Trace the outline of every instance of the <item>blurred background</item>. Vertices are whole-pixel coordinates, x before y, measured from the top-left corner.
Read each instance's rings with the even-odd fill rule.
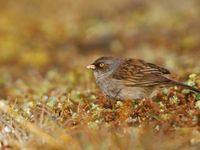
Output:
[[[192,149],[200,149],[200,134],[199,130],[200,120],[200,95],[195,94],[174,88],[161,94],[158,102],[145,101],[137,102],[121,102],[111,103],[105,99],[96,85],[91,72],[85,67],[99,57],[106,56],[139,58],[168,68],[178,80],[200,89],[200,0],[98,0],[0,0],[0,132],[0,149],[31,149],[59,149],[64,146],[69,146],[69,149],[104,149],[138,149],[188,149],[187,144]],[[172,134],[168,133],[175,130],[179,132]]]
[[[68,70],[78,68],[84,70],[86,65],[90,63],[95,59],[103,55],[110,56],[139,58],[165,66],[180,77],[184,78],[193,73],[200,73],[200,19],[200,0],[194,0],[187,1],[179,0],[173,0],[163,1],[157,0],[153,1],[145,0],[108,0],[104,1],[100,0],[59,0],[55,1],[45,0],[28,0],[13,1],[1,0],[0,11],[0,73],[3,74],[13,72],[12,76],[20,76],[30,70],[35,70],[43,74],[52,68],[66,73]]]

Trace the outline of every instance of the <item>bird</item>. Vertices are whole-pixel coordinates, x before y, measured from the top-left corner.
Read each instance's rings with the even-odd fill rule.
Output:
[[[138,100],[146,98],[151,98],[155,97],[159,90],[165,87],[178,86],[200,93],[200,89],[195,88],[180,82],[173,80],[168,77],[171,74],[169,70],[155,64],[147,62],[143,60],[139,59],[125,58],[121,58],[109,57],[103,56],[94,61],[92,64],[87,66],[87,68],[92,70],[97,84],[102,91],[105,96],[111,99],[122,100]]]

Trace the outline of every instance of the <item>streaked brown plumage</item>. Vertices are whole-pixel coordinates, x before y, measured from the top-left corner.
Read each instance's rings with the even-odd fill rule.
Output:
[[[196,92],[200,92],[200,90],[176,81],[174,81],[166,77],[166,76],[170,74],[169,70],[151,63],[146,62],[142,60],[136,59],[125,59],[109,57],[102,57],[98,59],[92,64],[87,67],[94,71],[95,78],[98,85],[102,90],[105,95],[111,98],[118,99],[141,99],[147,97],[152,97],[159,88],[171,86],[175,85],[184,87],[191,90]]]

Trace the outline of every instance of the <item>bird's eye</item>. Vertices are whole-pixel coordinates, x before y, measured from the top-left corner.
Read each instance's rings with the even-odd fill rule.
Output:
[[[104,63],[100,63],[99,66],[101,68],[102,68],[106,65]]]

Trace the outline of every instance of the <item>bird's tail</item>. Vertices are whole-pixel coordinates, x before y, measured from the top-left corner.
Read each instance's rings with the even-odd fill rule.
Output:
[[[195,92],[200,93],[200,89],[195,88],[190,86],[183,83],[182,83],[175,81],[171,80],[171,83],[174,85],[178,86],[191,90]]]

